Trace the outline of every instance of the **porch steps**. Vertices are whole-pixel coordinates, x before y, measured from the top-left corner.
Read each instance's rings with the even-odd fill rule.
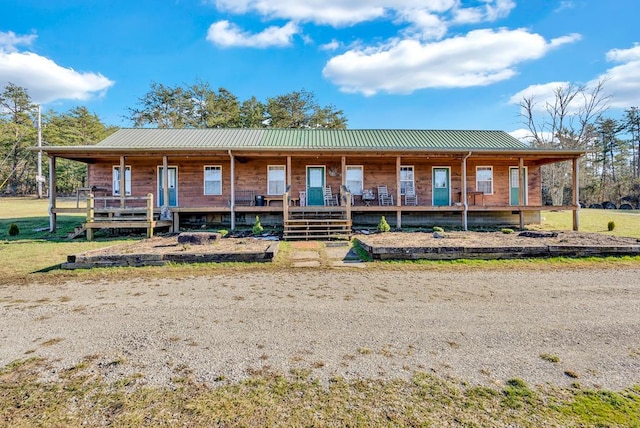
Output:
[[[284,222],[284,227],[283,240],[332,240],[336,239],[349,240],[351,236],[351,228],[352,224],[351,220],[347,220],[342,218],[308,218],[304,219],[289,219]]]
[[[70,232],[66,235],[68,240],[72,240],[82,235],[86,232],[86,222],[81,225],[83,226],[75,227],[73,232]]]

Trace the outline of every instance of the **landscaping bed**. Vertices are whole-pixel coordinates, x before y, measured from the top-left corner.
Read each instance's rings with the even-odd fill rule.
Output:
[[[640,242],[635,238],[618,237],[604,234],[567,231],[555,232],[534,232],[514,233],[492,232],[468,232],[447,232],[435,233],[429,232],[360,234],[356,236],[357,240],[373,259],[392,260],[428,259],[435,260],[470,259],[505,259],[531,257],[557,257],[561,256],[572,257],[621,255],[640,255]]]
[[[277,251],[277,242],[252,237],[240,238],[221,238],[215,234],[208,234],[215,237],[202,244],[186,243],[179,242],[181,235],[177,235],[165,237],[155,237],[137,242],[113,246],[90,251],[77,255],[69,255],[66,263],[61,264],[63,269],[81,269],[97,267],[124,266],[158,266],[170,263],[240,262],[271,262]],[[190,236],[198,237],[199,233],[194,233]]]

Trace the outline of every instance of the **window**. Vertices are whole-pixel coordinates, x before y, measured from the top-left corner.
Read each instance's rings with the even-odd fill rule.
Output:
[[[285,165],[278,165],[276,166],[268,166],[268,182],[267,195],[282,195],[285,190]]]
[[[113,174],[112,172],[113,179],[113,183],[112,187],[114,196],[121,196],[120,187],[120,166],[113,166]],[[125,191],[126,191],[125,195],[131,195],[131,166],[125,166]]]
[[[362,195],[363,187],[363,166],[346,166],[346,186],[349,190],[352,195]]]
[[[204,195],[222,195],[222,166],[204,166]]]
[[[400,166],[400,182],[401,194],[404,195],[406,194],[406,188],[415,189],[414,178],[414,166]]]
[[[481,192],[485,194],[493,194],[493,168],[489,166],[480,166],[476,168],[476,191]]]

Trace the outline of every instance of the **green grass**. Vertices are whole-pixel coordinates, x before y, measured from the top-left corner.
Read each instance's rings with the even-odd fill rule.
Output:
[[[83,214],[58,216],[58,230],[53,234],[49,233],[48,199],[24,198],[0,198],[0,284],[13,282],[57,280],[63,278],[118,278],[130,270],[135,270],[136,276],[155,277],[163,276],[178,277],[185,275],[207,275],[224,270],[251,269],[285,269],[289,267],[288,255],[293,251],[288,243],[281,243],[274,263],[257,265],[234,263],[191,265],[174,265],[162,267],[94,269],[90,271],[61,271],[55,269],[66,260],[67,255],[80,253],[93,249],[121,243],[123,238],[111,238],[103,234],[91,243],[81,239],[66,241],[66,234],[82,223],[85,218]],[[633,265],[640,261],[639,257],[608,258],[497,260],[479,260],[388,262],[375,264],[382,269],[410,268],[421,269],[508,269],[517,268],[540,269],[556,266],[571,268],[583,268],[595,265],[602,266],[614,263],[618,266]],[[594,210],[581,210],[581,230],[640,238],[640,211]],[[571,230],[573,213],[546,211],[541,214],[544,219],[539,228],[547,230]],[[17,237],[9,236],[8,231],[11,223],[17,223],[21,231]],[[58,205],[62,207],[75,207],[75,199],[58,199]],[[355,244],[355,251],[366,261],[371,261],[363,249]],[[608,221],[615,221],[617,227],[611,232],[607,232]]]
[[[581,209],[579,216],[579,230],[583,232],[593,232],[606,234],[614,236],[632,237],[640,239],[640,211],[609,210],[595,209]],[[540,228],[546,230],[572,230],[573,225],[571,212],[565,212],[543,211],[541,215],[543,219]],[[609,231],[607,226],[610,221],[615,221],[615,230]]]
[[[532,388],[520,379],[509,379],[504,387],[469,386],[421,372],[415,373],[411,380],[383,380],[333,378],[325,385],[314,379],[308,370],[295,370],[288,376],[270,372],[261,373],[240,382],[230,383],[221,377],[218,385],[204,385],[195,382],[187,369],[174,379],[173,386],[165,388],[145,386],[144,374],[137,373],[107,384],[97,373],[94,360],[87,360],[59,373],[59,382],[43,382],[38,380],[39,372],[48,366],[44,360],[31,359],[12,363],[0,371],[0,421],[10,426],[161,426],[465,426],[473,427],[500,426],[536,427],[541,426],[581,427],[586,426],[640,426],[640,387],[619,392],[552,388]]]

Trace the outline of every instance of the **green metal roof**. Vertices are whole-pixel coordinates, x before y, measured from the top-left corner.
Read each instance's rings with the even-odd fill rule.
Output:
[[[463,150],[485,150],[496,151],[530,150],[530,147],[503,131],[453,130],[388,130],[324,129],[145,129],[138,128],[119,130],[96,145],[95,149],[131,149],[149,150],[158,149],[181,150],[232,150],[236,149],[259,150],[335,150],[380,151]]]

